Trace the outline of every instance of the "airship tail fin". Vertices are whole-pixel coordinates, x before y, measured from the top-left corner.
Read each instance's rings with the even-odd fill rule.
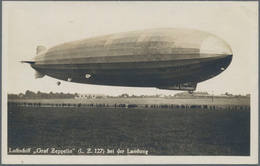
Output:
[[[21,63],[25,63],[34,64],[35,62],[35,60],[26,60],[24,61],[20,61]]]
[[[35,79],[44,77],[46,75],[44,74],[43,74],[37,71],[35,71]]]
[[[36,54],[37,54],[47,49],[43,46],[37,46],[37,49]]]

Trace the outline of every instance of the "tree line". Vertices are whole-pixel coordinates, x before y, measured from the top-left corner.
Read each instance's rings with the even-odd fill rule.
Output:
[[[67,93],[62,93],[64,92],[58,93],[59,92],[53,93],[54,92],[46,93],[38,91],[37,93],[36,93],[32,91],[27,90],[23,95],[23,93],[17,94],[8,94],[8,99],[74,99],[74,98],[79,96],[78,93],[73,94]]]

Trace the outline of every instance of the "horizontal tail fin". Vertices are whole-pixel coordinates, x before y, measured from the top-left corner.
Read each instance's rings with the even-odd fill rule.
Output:
[[[25,63],[34,64],[35,62],[35,60],[29,60],[27,61],[20,61],[21,63]]]

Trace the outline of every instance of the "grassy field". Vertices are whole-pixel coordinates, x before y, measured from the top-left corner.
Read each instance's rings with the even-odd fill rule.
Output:
[[[142,105],[146,104],[150,105],[155,104],[159,105],[162,104],[180,104],[178,105],[184,104],[193,105],[191,104],[202,105],[234,105],[249,106],[250,104],[250,100],[248,99],[214,99],[212,102],[212,99],[177,99],[157,98],[102,98],[98,99],[11,99],[7,101],[13,102],[17,102],[22,103],[26,102],[39,103],[45,104],[68,103],[74,103],[79,104],[77,103],[86,104],[103,104],[103,103],[111,105],[116,104],[114,103],[121,104],[133,104]]]
[[[153,109],[149,108],[145,109],[103,108],[70,108],[24,107],[12,106],[8,108],[8,147],[13,149],[18,148],[31,148],[34,150],[38,148],[75,149],[72,154],[77,155],[80,148],[86,152],[89,147],[93,150],[96,148],[109,149],[114,149],[115,153],[112,155],[117,155],[118,148],[122,150],[133,149],[148,150],[149,155],[223,155],[246,156],[250,155],[250,110],[226,110],[182,109]],[[86,154],[83,155],[99,155],[94,153]],[[122,154],[127,156],[127,153]]]

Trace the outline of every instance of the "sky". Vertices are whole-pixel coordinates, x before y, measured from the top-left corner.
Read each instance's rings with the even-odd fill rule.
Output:
[[[23,93],[27,90],[36,92],[41,91],[41,92],[86,93],[95,94],[118,95],[125,93],[139,95],[149,95],[158,94],[173,95],[182,91],[165,90],[161,90],[154,88],[122,87],[94,85],[83,84],[60,81],[61,85],[57,86],[57,79],[46,76],[40,79],[35,79],[34,75],[35,71],[27,64],[20,63],[20,61],[32,59],[36,54],[36,47],[41,44],[47,48],[63,43],[75,40],[115,33],[146,29],[169,27],[188,28],[200,30],[215,34],[226,41],[230,46],[233,52],[233,59],[229,67],[221,74],[209,80],[199,83],[196,90],[218,95],[222,94],[226,92],[234,94],[251,94],[257,84],[258,68],[258,2],[155,2],[79,2],[53,2],[47,1],[43,2],[37,1],[32,2],[20,1],[4,1],[3,6],[2,59],[3,83],[6,87],[7,92],[16,94]]]

